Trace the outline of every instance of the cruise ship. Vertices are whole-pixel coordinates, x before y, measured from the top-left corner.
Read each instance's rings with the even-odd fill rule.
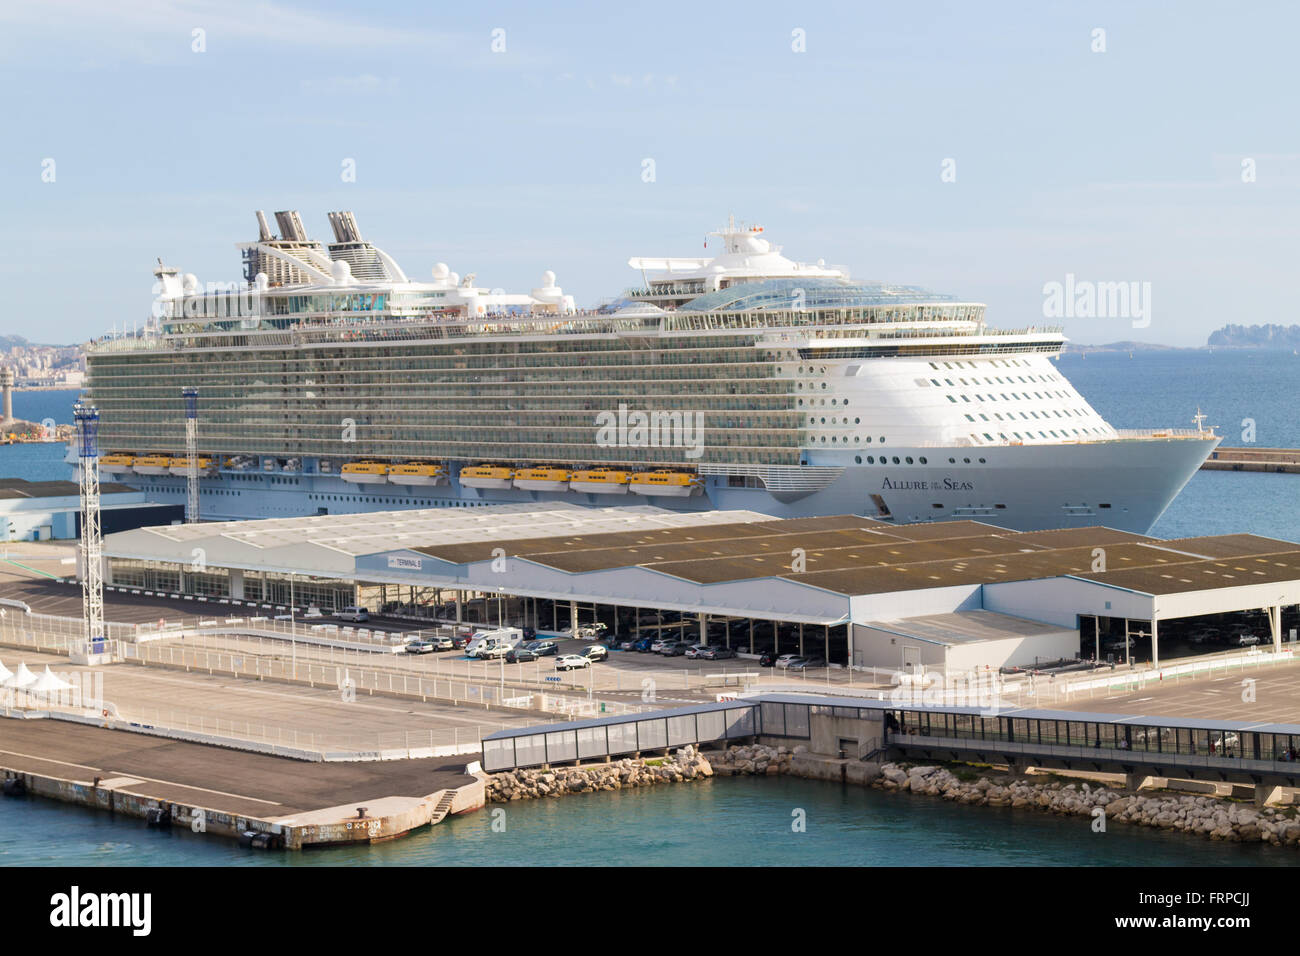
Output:
[[[199,517],[216,520],[555,501],[592,506],[647,504],[681,510],[742,509],[789,517],[852,513],[898,522],[975,519],[1023,531],[1093,525],[1147,532],[1220,439],[1204,428],[1119,430],[1107,423],[1053,365],[1065,340],[1060,327],[990,328],[982,304],[909,286],[853,279],[846,267],[789,260],[759,227],[727,223],[703,257],[629,259],[642,284],[598,309],[579,309],[549,270],[527,295],[488,288],[438,262],[427,280],[409,278],[393,258],[363,238],[351,212],[329,213],[333,243],[310,239],[297,212],[275,212],[278,236],[258,211],[258,239],[242,244],[243,280],[210,286],[159,261],[153,314],[142,330],[104,336],[88,346],[87,400],[100,408],[101,470],[164,503],[184,504],[189,474],[182,388],[197,387]]]

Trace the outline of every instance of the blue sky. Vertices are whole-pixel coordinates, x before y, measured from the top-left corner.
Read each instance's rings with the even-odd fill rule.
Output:
[[[758,224],[794,258],[849,264],[855,276],[916,284],[987,303],[994,325],[1043,324],[1044,284],[1065,279],[1151,282],[1151,325],[1134,329],[1129,319],[1068,319],[1067,335],[1082,343],[1131,339],[1196,346],[1223,323],[1299,322],[1289,307],[1300,190],[1300,126],[1294,121],[1296,11],[1286,4],[1112,3],[713,3],[593,4],[176,2],[49,0],[1,6],[0,275],[8,291],[0,331],[48,342],[72,342],[147,316],[155,258],[214,282],[239,278],[236,242],[256,238],[253,210],[299,209],[312,235],[328,238],[327,210],[353,209],[364,236],[394,255],[412,277],[425,277],[438,260],[488,286],[526,292],[548,267],[581,304],[593,304],[639,281],[628,255],[696,255],[729,213]],[[956,160],[956,182],[940,180],[946,158]],[[1105,53],[1092,52],[1094,29],[1105,29]],[[344,160],[355,160],[356,182],[341,181]],[[1245,158],[1255,161],[1256,182],[1241,181]],[[493,30],[504,30],[505,52],[492,52]],[[42,182],[44,160],[54,159],[55,182]],[[206,50],[193,53],[193,30],[203,29]],[[643,160],[654,160],[655,181],[643,182]],[[793,52],[793,30],[806,36],[806,52]]]

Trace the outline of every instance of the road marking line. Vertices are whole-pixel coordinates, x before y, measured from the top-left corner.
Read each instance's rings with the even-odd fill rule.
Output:
[[[103,772],[101,768],[64,761],[42,756],[26,754],[18,752],[4,750],[0,750],[0,754],[4,754],[38,760],[75,768]]]
[[[138,780],[151,782],[179,788],[262,803],[274,806],[283,806],[282,803],[266,800],[245,795],[185,784],[174,781],[163,780],[135,775]]]

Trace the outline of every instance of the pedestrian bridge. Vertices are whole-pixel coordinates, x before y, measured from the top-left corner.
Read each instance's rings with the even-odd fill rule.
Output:
[[[806,743],[812,752],[838,756],[843,738],[878,742],[878,747],[863,757],[1006,764],[1019,770],[1029,766],[1125,774],[1140,781],[1148,776],[1247,784],[1259,787],[1300,787],[1300,725],[1036,709],[934,705],[878,698],[788,694],[762,694],[711,704],[501,731],[484,739],[483,767],[490,772],[667,750],[686,745],[717,746],[755,738]]]

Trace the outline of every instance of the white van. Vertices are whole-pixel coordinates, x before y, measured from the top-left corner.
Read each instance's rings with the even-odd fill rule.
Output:
[[[498,628],[490,630],[482,630],[475,632],[466,646],[465,650],[466,656],[484,658],[503,656],[510,649],[523,641],[522,629],[516,628]]]
[[[347,606],[336,612],[334,616],[342,620],[350,621],[359,623],[368,621],[369,617],[367,609],[363,607],[353,606]]]

